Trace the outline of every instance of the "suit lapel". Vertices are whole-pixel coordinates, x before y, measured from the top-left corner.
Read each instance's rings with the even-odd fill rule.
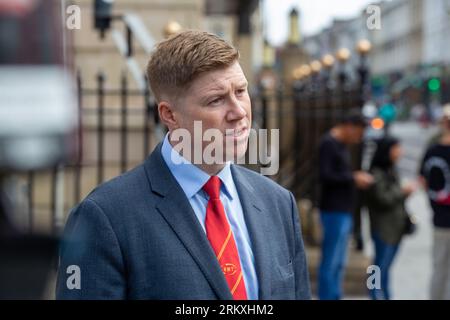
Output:
[[[231,300],[232,298],[228,285],[214,253],[200,224],[191,206],[182,189],[170,172],[161,155],[161,144],[159,144],[144,165],[150,184],[152,191],[162,196],[161,202],[157,203],[156,208],[171,227],[203,272],[205,277],[220,299]]]
[[[260,206],[261,200],[261,196],[256,198],[256,192],[249,182],[235,166],[231,166],[233,177],[233,179],[237,189],[243,210],[245,220],[252,244],[253,253],[255,258],[255,265],[258,278],[259,288],[259,299],[266,300],[271,298],[271,262],[271,251],[268,237],[269,233],[267,222],[265,217],[268,213],[264,211],[264,207]]]

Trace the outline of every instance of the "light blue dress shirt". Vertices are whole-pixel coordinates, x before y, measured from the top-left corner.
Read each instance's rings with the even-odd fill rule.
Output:
[[[254,258],[249,235],[244,218],[243,211],[230,169],[230,163],[228,163],[217,175],[222,182],[221,187],[220,198],[224,206],[227,218],[232,230],[239,254],[242,269],[246,287],[247,296],[249,300],[254,300],[258,299],[258,284],[255,267]],[[206,211],[208,196],[202,189],[203,185],[209,180],[210,176],[199,168],[194,165],[181,156],[178,152],[174,150],[169,141],[167,133],[163,142],[162,149],[162,156],[169,169],[185,193],[203,229],[206,233],[205,225]]]

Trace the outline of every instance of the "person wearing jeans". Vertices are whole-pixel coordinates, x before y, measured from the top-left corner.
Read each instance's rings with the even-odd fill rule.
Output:
[[[450,300],[450,175],[448,174],[450,170],[450,103],[443,106],[441,124],[442,129],[438,137],[429,145],[422,162],[420,169],[420,174],[423,185],[427,193],[429,201],[433,214],[433,265],[432,276],[430,290],[431,300]]]
[[[348,113],[348,114],[322,138],[319,148],[319,176],[321,189],[320,208],[322,229],[323,233],[321,259],[318,275],[318,293],[319,299],[331,300],[340,299],[342,295],[341,287],[346,261],[348,241],[353,226],[352,214],[355,204],[355,187],[366,189],[372,182],[372,176],[365,172],[359,171],[353,172],[351,166],[351,158],[348,145],[361,143],[366,121],[358,111]]]
[[[352,228],[352,217],[351,213],[345,212],[327,212],[321,212],[321,221],[324,231],[324,235],[322,245],[322,261],[319,272],[319,295],[320,299],[329,300],[337,300],[342,297],[341,284],[343,278],[347,257],[347,247],[348,241]]]
[[[397,253],[402,239],[407,229],[407,213],[405,210],[405,199],[415,190],[416,186],[412,184],[401,187],[395,166],[402,154],[402,149],[398,140],[393,137],[385,137],[377,141],[377,147],[372,160],[370,171],[373,175],[374,179],[374,183],[366,192],[367,207],[369,212],[371,231],[373,241],[375,249],[375,255],[373,264],[380,269],[380,287],[368,288],[370,297],[374,300],[389,300],[391,297],[389,285],[390,271],[392,264]]]
[[[370,290],[370,297],[374,300],[390,300],[391,298],[389,283],[390,283],[390,268],[393,262],[399,248],[399,244],[389,244],[381,240],[380,236],[375,233],[372,237],[374,243],[375,251],[375,255],[374,264],[380,268],[380,288],[374,288]]]

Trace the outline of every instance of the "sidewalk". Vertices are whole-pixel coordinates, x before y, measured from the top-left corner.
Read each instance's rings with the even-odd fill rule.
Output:
[[[404,238],[397,258],[393,265],[392,276],[393,299],[429,299],[429,285],[430,281],[432,264],[431,260],[432,244],[432,223],[431,219],[432,215],[429,208],[427,199],[424,191],[419,191],[407,201],[407,206],[411,213],[415,214],[418,221],[418,229],[414,235]]]

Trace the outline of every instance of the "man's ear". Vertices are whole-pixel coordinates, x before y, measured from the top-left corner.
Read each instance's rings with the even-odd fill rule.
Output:
[[[173,105],[169,102],[164,100],[158,103],[158,110],[159,116],[162,122],[171,130],[179,127],[179,125],[175,117],[174,113],[174,109]]]

